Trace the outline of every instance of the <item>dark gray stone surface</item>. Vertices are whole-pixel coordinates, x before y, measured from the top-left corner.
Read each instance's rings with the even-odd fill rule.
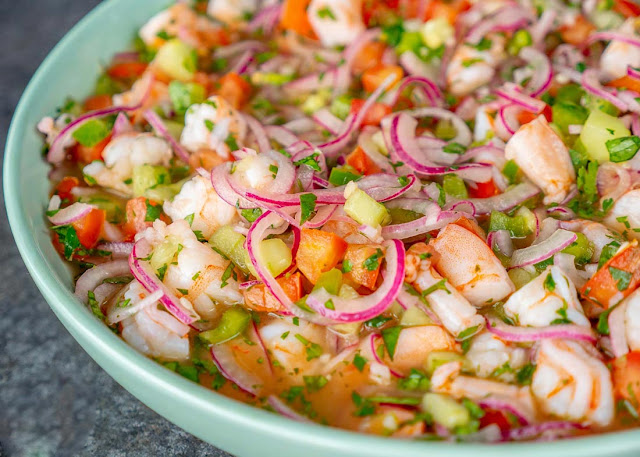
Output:
[[[223,457],[228,455],[190,435],[150,410],[113,381],[82,349],[60,324],[34,285],[15,247],[2,201],[0,213],[0,457],[107,456],[206,456]],[[49,51],[68,29],[99,2],[95,0],[0,0],[0,147],[4,148],[7,131],[12,113],[23,90],[34,71]]]

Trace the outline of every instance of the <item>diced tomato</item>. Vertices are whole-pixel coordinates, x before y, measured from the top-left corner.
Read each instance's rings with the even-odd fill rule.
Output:
[[[96,246],[101,234],[104,222],[106,218],[106,211],[99,209],[94,209],[84,217],[72,223],[73,228],[75,229],[80,242],[85,248],[90,249]]]
[[[122,227],[122,229],[126,236],[127,240],[131,240],[138,233],[153,225],[153,221],[147,221],[147,204],[162,209],[160,204],[147,199],[143,197],[137,197],[128,201],[126,205],[126,220]]]
[[[291,30],[301,35],[311,39],[317,39],[308,18],[307,9],[311,0],[285,0],[282,6],[282,10],[280,22],[280,27],[286,30]]]
[[[358,146],[358,147],[346,157],[346,164],[349,165],[355,169],[361,174],[366,175],[378,173],[382,170],[367,156],[363,149]]]
[[[575,19],[574,23],[564,25],[559,28],[560,35],[564,41],[575,46],[582,46],[586,41],[593,31],[597,28],[592,24],[582,15],[578,15]]]
[[[494,424],[498,426],[503,433],[508,432],[512,427],[509,421],[503,412],[494,410],[486,410],[484,416],[480,420],[480,429],[490,425]]]
[[[108,135],[107,137],[95,145],[90,147],[82,145],[78,143],[71,149],[71,154],[75,161],[85,163],[90,163],[96,160],[102,160],[102,153],[105,148],[111,139],[111,135]]]
[[[352,71],[356,74],[360,74],[369,69],[380,65],[382,57],[386,49],[386,45],[381,42],[368,42],[362,46],[354,58],[352,65]]]
[[[633,351],[621,357],[617,358],[613,361],[613,374],[614,392],[617,398],[627,400],[640,412],[640,351]]]
[[[264,284],[259,284],[248,289],[243,292],[245,303],[248,307],[256,311],[263,312],[277,312],[282,310],[282,304],[265,288]],[[287,296],[294,302],[298,301],[302,296],[303,292],[302,285],[302,276],[298,271],[290,276],[278,278],[277,281],[283,289]]]
[[[611,81],[606,84],[607,86],[612,87],[633,90],[631,91],[640,92],[640,80],[631,77],[627,75],[619,78]]]
[[[112,99],[110,95],[106,94],[96,95],[90,97],[85,100],[84,104],[84,108],[86,111],[90,111],[107,108],[112,106]]]
[[[218,82],[219,86],[216,92],[228,102],[236,109],[241,109],[245,103],[249,100],[251,93],[251,85],[244,79],[236,73],[230,72],[223,76]]]
[[[536,119],[540,115],[526,110],[522,110],[518,113],[517,118],[518,122],[522,125],[526,124]],[[552,109],[550,105],[546,105],[541,114],[544,115],[548,122],[552,122]]]
[[[470,8],[470,3],[466,0],[456,0],[452,2],[440,0],[431,0],[428,4],[425,10],[423,18],[424,21],[442,17],[446,19],[452,25],[454,25],[459,14]]]
[[[368,109],[363,120],[363,125],[367,125],[378,126],[384,117],[388,115],[392,112],[392,108],[385,104],[376,102]],[[353,99],[351,103],[351,113],[355,113],[359,112],[366,101],[362,99]]]
[[[471,198],[487,198],[499,194],[499,190],[492,179],[486,182],[480,182],[468,185],[468,193]]]
[[[583,287],[581,293],[584,298],[606,309],[615,304],[610,301],[614,298],[621,299],[632,293],[638,286],[640,282],[640,248],[635,244],[627,246],[624,250],[607,261]],[[612,277],[614,273],[618,278]]]
[[[412,424],[411,423],[401,426],[398,430],[394,432],[392,436],[402,438],[413,438],[418,437],[424,435],[426,430],[426,426],[423,421],[419,421]]]
[[[55,194],[57,194],[62,200],[66,200],[70,202],[74,201],[74,197],[71,192],[74,187],[79,186],[80,182],[78,178],[74,177],[67,176],[62,179],[57,185],[55,189]]]
[[[296,257],[296,263],[298,268],[311,283],[315,284],[321,274],[335,267],[343,257],[347,247],[347,243],[340,237],[332,233],[320,230],[310,229],[303,229],[301,232],[301,238],[299,247]]]
[[[403,78],[404,72],[400,66],[394,65],[379,65],[368,69],[363,73],[361,78],[364,90],[370,93],[374,92],[390,75],[394,75],[394,79],[389,87],[391,87]]]
[[[368,27],[374,24],[378,25],[392,23],[397,17],[396,11],[397,12],[399,5],[399,0],[364,0],[362,6],[362,14],[365,25]]]
[[[145,71],[148,65],[147,63],[139,62],[121,62],[113,65],[107,69],[107,73],[110,77],[118,79],[135,79],[140,77]]]
[[[613,10],[623,15],[628,18],[632,17],[636,17],[640,16],[640,6],[635,2],[631,0],[614,0]]]
[[[361,285],[369,289],[374,290],[382,261],[384,256],[380,255],[377,262],[369,262],[365,263],[366,260],[378,254],[378,250],[381,250],[379,245],[349,244],[345,253],[343,264],[346,262],[350,264],[352,270],[344,274],[344,279],[357,285]]]

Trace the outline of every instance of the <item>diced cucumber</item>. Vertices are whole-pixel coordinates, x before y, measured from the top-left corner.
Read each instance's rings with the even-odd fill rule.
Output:
[[[510,278],[514,284],[517,290],[519,289],[528,283],[537,276],[522,268],[515,268],[507,271]]]
[[[627,136],[631,134],[622,121],[615,117],[598,110],[592,110],[583,127],[580,135],[580,139],[590,157],[599,162],[605,162],[609,160],[609,152],[606,146],[606,141]]]
[[[323,108],[327,105],[331,97],[331,92],[326,89],[322,89],[313,94],[308,95],[302,104],[301,108],[306,114],[310,115]]]
[[[178,39],[171,39],[164,44],[158,51],[154,60],[158,68],[169,77],[182,81],[188,81],[192,79],[197,67],[197,55],[195,49]]]
[[[421,405],[422,409],[432,417],[434,421],[450,430],[467,425],[471,419],[469,411],[462,405],[447,395],[435,393],[426,393],[423,397]]]
[[[233,262],[237,266],[246,273],[249,272],[249,263],[247,257],[247,252],[244,246],[246,238],[241,234],[236,232],[231,225],[225,225],[216,230],[209,240],[211,246]]]
[[[170,120],[164,120],[165,126],[167,129],[170,135],[177,140],[179,140],[181,136],[182,132],[184,128],[184,124],[182,123]]]
[[[442,119],[437,123],[434,134],[437,138],[445,140],[450,140],[456,137],[457,133],[457,130],[451,121],[446,119]]]
[[[345,192],[347,198],[344,207],[346,214],[359,223],[375,227],[387,224],[392,220],[386,208],[363,191],[357,188],[356,184],[352,182],[347,185]]]
[[[416,306],[413,306],[405,311],[402,315],[400,322],[400,326],[417,326],[428,325],[433,324],[433,322],[426,313]]]
[[[343,276],[341,271],[335,268],[321,274],[318,279],[314,286],[314,290],[318,289],[323,288],[329,293],[333,295],[338,295],[341,289],[342,284]]]
[[[466,362],[468,364],[465,357],[455,352],[447,351],[433,351],[428,354],[427,359],[424,366],[426,371],[430,377],[436,369],[440,366],[450,362],[459,361],[463,363],[463,366]]]
[[[356,169],[348,165],[345,165],[340,167],[334,167],[331,171],[329,178],[329,182],[333,185],[338,187],[339,186],[345,185],[350,182],[359,180],[363,176],[358,173]]]
[[[138,165],[133,168],[132,177],[132,187],[134,196],[137,197],[144,195],[146,190],[155,186],[170,183],[170,176],[168,171],[164,166],[142,165]]]
[[[561,251],[566,254],[575,255],[575,263],[582,265],[588,263],[591,259],[593,255],[594,251],[594,245],[584,234],[580,233],[576,233],[577,237],[576,241]]]
[[[179,193],[182,187],[187,180],[185,179],[178,182],[172,184],[164,185],[158,185],[151,188],[146,189],[143,195],[147,198],[158,202],[162,202],[166,201],[171,200]]]
[[[276,277],[286,270],[292,264],[292,253],[288,246],[280,238],[273,238],[261,241],[260,250],[262,261],[272,275]],[[254,268],[252,263],[248,261],[247,266],[249,270],[254,276],[258,277],[258,275]]]
[[[397,224],[410,222],[423,217],[423,215],[414,211],[401,208],[388,208],[393,224]]]
[[[180,244],[179,239],[173,236],[165,237],[165,240],[154,248],[150,261],[151,267],[156,271],[161,270],[173,262],[175,256],[180,248]]]
[[[458,176],[454,174],[448,174],[443,177],[443,182],[442,186],[446,194],[450,195],[455,198],[464,199],[468,197],[468,192],[465,184],[463,180]]]
[[[184,82],[174,80],[169,84],[168,89],[169,95],[174,109],[177,115],[182,116],[192,104],[203,102],[206,98],[206,93],[205,89],[202,85],[195,83],[182,83]]]
[[[429,48],[434,49],[438,48],[449,40],[454,34],[454,29],[445,17],[436,17],[429,20],[423,24],[420,30],[421,37],[423,41]]]
[[[256,72],[251,75],[251,82],[255,85],[267,85],[280,86],[289,82],[296,78],[294,74],[282,74],[273,72],[271,73],[260,72]]]
[[[211,330],[204,331],[198,335],[200,339],[209,344],[221,344],[234,338],[241,334],[247,327],[251,319],[251,315],[244,309],[238,306],[234,306],[224,312],[217,327]]]
[[[350,114],[351,108],[352,97],[346,94],[342,94],[334,99],[330,107],[330,110],[333,115],[343,120]]]

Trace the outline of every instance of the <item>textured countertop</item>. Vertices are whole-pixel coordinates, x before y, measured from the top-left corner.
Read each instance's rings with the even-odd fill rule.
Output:
[[[107,456],[206,456],[223,457],[228,455],[190,435],[150,410],[111,379],[82,349],[61,325],[36,288],[19,255],[8,226],[3,200],[0,215],[0,370],[0,457]],[[98,0],[30,0],[24,1],[0,0],[0,124],[0,146],[3,150],[10,119],[19,98],[33,72],[49,51],[70,28],[96,4]]]

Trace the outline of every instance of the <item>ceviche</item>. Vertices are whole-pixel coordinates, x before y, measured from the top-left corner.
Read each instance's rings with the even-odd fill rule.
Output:
[[[245,402],[296,420],[409,439],[497,442],[568,437],[638,426],[640,410],[640,245],[640,7],[629,0],[503,0],[283,0],[214,0],[177,3],[149,19],[135,37],[135,50],[116,54],[97,81],[94,94],[80,102],[68,98],[54,115],[39,122],[51,171],[52,195],[46,212],[54,246],[76,270],[75,294],[101,320],[135,349],[191,380]]]

